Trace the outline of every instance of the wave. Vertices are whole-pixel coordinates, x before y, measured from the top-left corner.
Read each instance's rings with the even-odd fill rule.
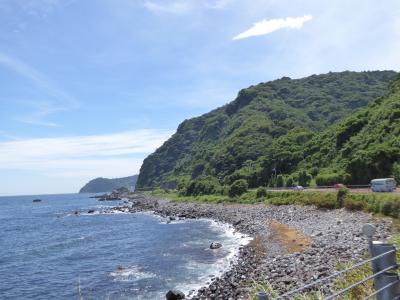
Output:
[[[120,266],[114,271],[109,274],[109,276],[113,278],[114,281],[125,282],[132,282],[144,279],[147,279],[156,277],[156,275],[150,272],[143,271],[142,269],[137,266],[133,265],[133,266],[124,267]]]
[[[83,211],[77,211],[73,213],[69,213],[65,215],[65,217],[76,216],[86,216],[101,215],[105,215],[124,214],[131,214],[131,213],[128,208],[124,209],[125,210],[117,209],[114,207],[112,207],[102,206],[106,209],[94,210],[89,213],[87,209]],[[98,208],[102,208],[98,206],[97,206],[95,207]]]
[[[187,262],[185,267],[188,271],[192,270],[196,270],[196,273],[201,274],[196,280],[179,286],[177,288],[183,291],[187,295],[192,296],[202,287],[209,284],[212,277],[219,277],[230,269],[238,260],[239,249],[243,246],[247,245],[253,238],[248,235],[237,232],[232,225],[209,219],[199,219],[209,223],[210,228],[220,236],[220,241],[223,245],[221,248],[213,250],[209,248],[205,249],[213,254],[218,254],[222,253],[226,254],[211,264],[190,260]]]

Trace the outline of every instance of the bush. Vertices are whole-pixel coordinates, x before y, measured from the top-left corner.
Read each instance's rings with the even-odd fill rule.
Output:
[[[391,212],[392,208],[392,202],[390,201],[386,201],[382,204],[381,209],[381,213],[384,215],[389,216]]]
[[[347,195],[348,195],[349,191],[347,188],[343,187],[337,191],[337,199],[336,203],[337,203],[336,207],[339,208],[343,207],[344,202]]]
[[[256,192],[256,197],[259,198],[267,196],[267,189],[264,187],[259,187]]]
[[[334,209],[336,206],[336,199],[333,194],[329,193],[320,194],[318,193],[313,193],[310,197],[308,201],[310,202],[308,203],[314,205],[318,208],[329,209]]]
[[[286,180],[286,187],[293,187],[294,185],[294,181],[293,177],[289,176]]]
[[[391,199],[392,200],[387,200],[382,204],[381,209],[381,213],[387,216],[390,216],[394,218],[399,218],[400,216],[400,202],[399,200]]]
[[[229,196],[229,192],[230,186],[228,185],[224,185],[221,189],[221,194],[225,196]]]
[[[318,173],[318,171],[319,171],[317,167],[313,167],[311,171],[311,173],[312,177],[316,177]]]
[[[394,178],[396,181],[397,185],[400,185],[400,162],[398,162],[393,165],[393,174]]]
[[[196,179],[189,182],[186,188],[186,196],[208,195],[220,193],[221,191],[221,187],[218,180],[214,177],[210,176],[206,176],[204,177],[200,177]]]
[[[246,192],[247,192],[248,188],[248,184],[246,180],[242,179],[240,179],[235,181],[230,185],[230,187],[228,193],[230,197],[240,196],[241,195]]]
[[[361,199],[361,200],[351,197],[347,197],[344,201],[343,206],[347,209],[357,211],[362,210],[366,207],[367,203]]]
[[[309,174],[304,170],[300,172],[298,176],[298,181],[299,185],[304,186],[308,186],[312,178],[310,174]]]
[[[316,184],[319,186],[329,186],[333,185],[337,183],[347,183],[349,179],[350,175],[348,174],[328,173],[330,174],[321,174],[316,177]]]
[[[276,187],[282,187],[284,186],[284,182],[283,177],[282,175],[278,175],[276,179]]]

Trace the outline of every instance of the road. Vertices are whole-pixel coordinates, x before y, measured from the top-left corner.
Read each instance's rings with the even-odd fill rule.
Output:
[[[302,191],[306,192],[335,192],[338,190],[336,189],[332,187],[333,188],[307,188]],[[349,188],[350,192],[355,193],[373,193],[371,189],[369,188]],[[275,192],[282,191],[294,191],[291,189],[284,188],[280,189],[272,188],[268,188],[268,191],[277,191]],[[392,193],[400,193],[400,188],[398,188]]]

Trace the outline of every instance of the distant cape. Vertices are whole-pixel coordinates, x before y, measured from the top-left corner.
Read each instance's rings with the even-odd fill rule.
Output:
[[[138,175],[131,176],[120,178],[112,178],[114,179],[104,178],[100,177],[92,180],[87,183],[80,189],[79,193],[94,193],[111,192],[111,191],[119,188],[124,187],[130,190],[130,191],[134,191]]]

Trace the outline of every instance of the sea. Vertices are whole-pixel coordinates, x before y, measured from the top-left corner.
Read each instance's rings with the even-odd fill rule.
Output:
[[[142,213],[124,213],[111,209],[116,206],[125,205],[122,201],[101,201],[91,198],[92,194],[62,194],[58,195],[45,195],[0,197],[0,299],[165,299],[166,292],[171,289],[182,290],[186,295],[210,282],[212,276],[217,276],[228,269],[237,258],[238,248],[249,242],[250,238],[238,233],[231,227],[208,219],[190,220],[179,220],[167,223],[165,219],[150,212]],[[220,242],[223,246],[216,250],[209,249],[210,242]],[[32,202],[38,198],[42,202]],[[94,209],[94,213],[87,212]]]

